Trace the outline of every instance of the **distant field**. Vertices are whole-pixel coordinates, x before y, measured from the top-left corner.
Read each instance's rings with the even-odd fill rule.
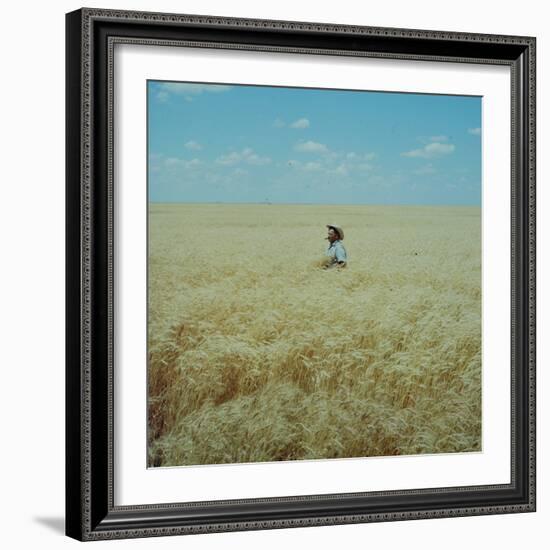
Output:
[[[476,207],[421,207],[187,204],[151,204],[149,210],[149,268],[148,465],[160,466],[481,451],[481,258],[480,209]],[[349,266],[344,270],[322,270],[318,266],[325,250],[326,223],[337,223],[344,227]]]

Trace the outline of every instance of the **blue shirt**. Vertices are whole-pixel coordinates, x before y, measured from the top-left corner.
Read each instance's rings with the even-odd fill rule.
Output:
[[[331,260],[327,267],[332,267],[336,265],[340,262],[347,263],[347,256],[346,251],[340,239],[330,243],[327,249],[326,254]]]

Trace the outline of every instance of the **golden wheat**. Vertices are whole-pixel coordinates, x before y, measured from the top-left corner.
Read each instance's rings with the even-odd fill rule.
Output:
[[[413,207],[289,205],[155,204],[149,208],[149,268],[148,465],[160,466],[472,451],[481,450],[481,277],[480,208],[470,207]],[[349,266],[342,270],[321,270],[326,224],[336,221],[345,227]]]

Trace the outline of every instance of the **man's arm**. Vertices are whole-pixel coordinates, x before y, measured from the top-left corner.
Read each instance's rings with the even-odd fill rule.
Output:
[[[339,267],[343,267],[346,266],[347,262],[347,255],[345,249],[341,246],[337,246],[335,252],[335,258],[337,262]]]

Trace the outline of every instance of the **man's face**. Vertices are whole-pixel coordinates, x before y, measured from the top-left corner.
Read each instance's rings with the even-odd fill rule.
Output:
[[[336,231],[334,229],[330,228],[328,230],[328,239],[331,243],[337,240],[338,240],[338,235]]]

